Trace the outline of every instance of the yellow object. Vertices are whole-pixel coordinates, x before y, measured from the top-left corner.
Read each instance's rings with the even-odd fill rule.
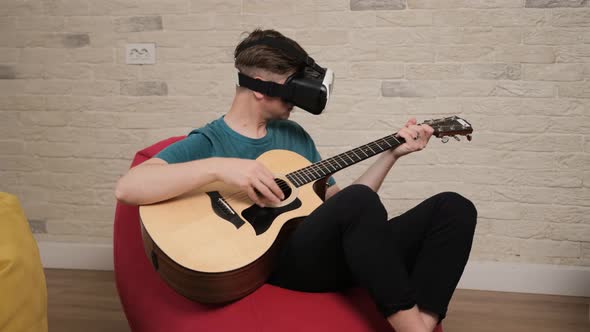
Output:
[[[0,191],[0,332],[44,332],[48,331],[47,322],[47,292],[45,278],[36,241],[33,237],[28,223],[17,197]]]

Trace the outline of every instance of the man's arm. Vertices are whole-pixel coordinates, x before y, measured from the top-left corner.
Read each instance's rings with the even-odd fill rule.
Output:
[[[434,131],[429,125],[416,125],[416,119],[411,118],[406,124],[405,127],[398,131],[398,136],[404,138],[406,142],[400,146],[393,150],[387,151],[380,155],[376,162],[371,165],[353,184],[362,184],[366,185],[377,192],[381,186],[385,177],[399,158],[407,154],[424,149],[428,142]],[[337,186],[330,186],[326,192],[326,199],[328,199],[340,190]]]
[[[254,160],[250,160],[231,158],[209,158],[186,162],[170,164],[160,158],[153,158],[131,169],[118,181],[115,192],[117,200],[134,205],[143,205],[157,202],[172,198],[215,181],[220,181],[237,186],[243,189],[256,204],[263,206],[279,202],[283,195],[281,190],[275,182],[272,173],[262,164]]]

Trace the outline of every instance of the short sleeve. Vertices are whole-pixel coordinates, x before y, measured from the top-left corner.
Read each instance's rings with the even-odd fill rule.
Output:
[[[211,157],[213,153],[213,149],[211,141],[204,135],[200,133],[194,133],[181,140],[170,145],[158,153],[155,157],[163,160],[170,164],[187,162]]]

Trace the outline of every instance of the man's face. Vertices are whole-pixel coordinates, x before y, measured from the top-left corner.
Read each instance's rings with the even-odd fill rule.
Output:
[[[293,104],[285,102],[284,100],[278,97],[274,97],[264,96],[264,100],[263,104],[265,113],[267,114],[269,119],[288,119],[293,108]],[[271,74],[268,80],[270,80],[280,84],[284,84],[285,82],[294,72],[291,72],[283,75]]]

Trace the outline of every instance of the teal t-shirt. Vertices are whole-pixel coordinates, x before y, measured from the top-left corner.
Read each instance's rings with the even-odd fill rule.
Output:
[[[265,152],[276,149],[290,150],[301,155],[313,163],[320,161],[321,157],[315,145],[313,140],[305,130],[295,122],[288,120],[275,120],[267,123],[267,133],[263,138],[255,139],[244,136],[231,129],[225,122],[223,116],[202,127],[191,131],[187,137],[170,145],[155,156],[169,163],[178,163],[213,157],[222,157],[248,159],[255,159]],[[332,186],[335,182],[331,176],[328,182]]]

